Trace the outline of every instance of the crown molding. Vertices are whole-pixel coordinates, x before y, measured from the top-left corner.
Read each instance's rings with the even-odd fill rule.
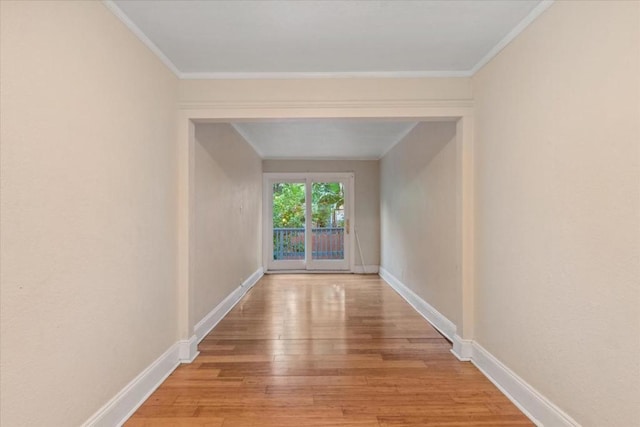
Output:
[[[451,71],[351,71],[329,72],[184,72],[180,74],[180,78],[186,80],[244,80],[253,79],[257,80],[264,79],[329,79],[333,78],[337,79],[352,78],[439,78],[462,77],[471,77],[470,71]]]
[[[353,71],[331,72],[182,72],[176,66],[117,5],[113,0],[102,0],[103,4],[181,80],[226,80],[267,79],[292,79],[369,78],[464,78],[471,77],[505,48],[509,44],[537,18],[553,4],[556,0],[543,0],[482,58],[470,70],[432,70],[410,71]]]
[[[556,0],[543,0],[524,18],[501,40],[469,71],[470,76],[472,76],[489,62],[496,56],[522,32],[536,19],[553,4]]]
[[[156,55],[161,62],[179,78],[181,78],[181,73],[172,61],[162,52],[158,46],[154,44],[136,24],[119,8],[113,0],[102,0],[103,5],[119,19],[140,41]]]

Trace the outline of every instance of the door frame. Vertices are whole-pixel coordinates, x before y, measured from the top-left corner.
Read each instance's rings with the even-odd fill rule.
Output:
[[[313,273],[339,271],[353,273],[355,269],[355,240],[352,236],[355,229],[355,174],[351,172],[311,172],[307,173],[289,172],[264,172],[263,176],[262,209],[262,244],[263,266],[264,272],[286,272],[290,273],[297,272]],[[345,238],[345,257],[347,261],[348,270],[340,270],[308,269],[306,256],[310,246],[306,240],[305,247],[305,260],[301,264],[302,268],[296,269],[294,264],[293,269],[269,269],[269,263],[273,255],[273,246],[269,234],[272,229],[272,207],[271,186],[274,181],[289,182],[305,182],[307,188],[311,182],[326,182],[331,179],[339,179],[347,182],[344,190],[347,203],[346,216],[349,221],[350,236]],[[310,211],[311,200],[306,196],[306,219]]]

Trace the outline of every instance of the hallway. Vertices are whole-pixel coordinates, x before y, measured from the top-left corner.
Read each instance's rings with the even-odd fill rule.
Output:
[[[199,345],[200,354],[193,363],[179,366],[127,422],[126,426],[422,426],[523,426],[532,424],[489,380],[470,363],[460,362],[450,352],[451,345],[378,276],[320,274],[316,275],[266,275],[212,331]]]

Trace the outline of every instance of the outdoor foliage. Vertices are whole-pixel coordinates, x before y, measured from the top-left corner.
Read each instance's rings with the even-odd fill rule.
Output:
[[[276,183],[273,188],[273,228],[302,228],[305,224],[305,217],[304,213],[305,207],[305,185],[298,183]]]
[[[332,182],[334,183],[312,183],[312,204],[313,208],[312,223],[317,227],[340,226],[336,214],[336,210],[342,207],[344,203],[344,192],[341,183]]]
[[[302,228],[305,224],[305,185],[300,183],[276,183],[273,188],[273,228]],[[344,200],[344,191],[341,183],[312,183],[312,222],[314,227],[343,226],[343,220],[337,215],[337,211],[343,208]]]

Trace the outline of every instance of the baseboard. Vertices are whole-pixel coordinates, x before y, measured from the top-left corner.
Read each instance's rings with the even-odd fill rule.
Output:
[[[452,342],[452,352],[460,361],[470,361],[508,398],[535,424],[542,427],[579,427],[578,423],[522,379],[475,341],[462,338],[456,334],[456,326],[444,316],[412,291],[398,279],[381,266],[378,274],[422,316]]]
[[[193,335],[190,339],[178,341],[179,349],[179,358],[181,363],[191,363],[196,358],[199,353],[197,349],[198,341],[196,335]]]
[[[456,334],[452,341],[452,348],[451,352],[461,361],[471,361],[473,356],[473,340],[463,339]]]
[[[195,328],[195,333],[189,340],[181,340],[177,342],[128,384],[81,426],[86,427],[106,427],[121,426],[181,363],[191,363],[198,354],[197,345],[208,333],[246,293],[250,288],[254,286],[263,274],[262,268],[259,268],[221,303],[208,314]]]
[[[379,266],[377,265],[355,265],[353,271],[353,273],[358,274],[378,274],[379,270]]]
[[[174,343],[169,349],[129,383],[108,402],[83,424],[83,427],[106,427],[121,426],[180,364],[180,343]]]
[[[199,322],[195,326],[194,331],[196,339],[196,345],[209,333],[240,300],[259,280],[263,276],[264,272],[262,267],[260,267],[237,288],[233,291],[219,304],[214,308]]]
[[[456,335],[456,326],[448,319],[421,298],[383,267],[379,267],[379,276],[384,280],[401,296],[420,314],[433,326],[449,340],[453,342]]]
[[[569,427],[576,427],[580,425],[563,411],[551,402],[476,342],[473,342],[473,349],[471,362],[526,415],[538,426]]]
[[[429,322],[452,341],[453,345],[452,353],[461,360],[469,360],[528,417],[538,426],[569,427],[577,427],[579,424],[507,367],[479,344],[471,340],[462,339],[455,333],[456,329],[454,324],[414,293],[381,266],[379,275]],[[246,281],[215,308],[196,326],[196,334],[189,339],[177,342],[143,371],[84,423],[83,427],[103,427],[121,426],[176,368],[181,363],[190,363],[197,354],[197,345],[263,275],[262,268],[258,268]]]
[[[267,275],[280,275],[313,274],[351,274],[352,272],[348,270],[308,270],[266,270],[264,273]]]

